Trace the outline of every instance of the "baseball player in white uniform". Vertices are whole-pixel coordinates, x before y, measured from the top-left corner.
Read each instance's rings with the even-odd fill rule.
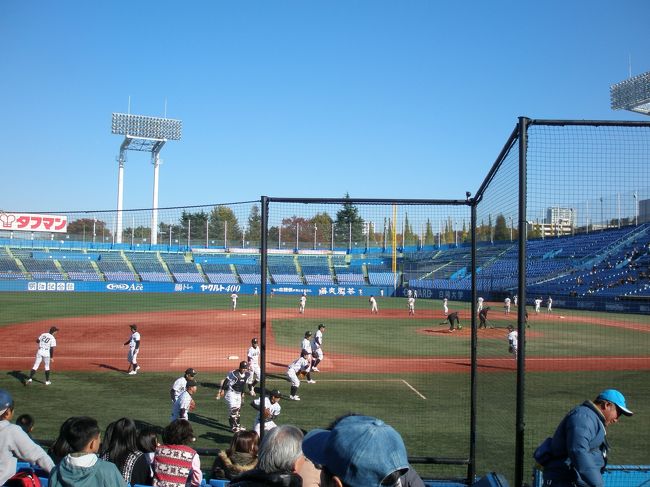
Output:
[[[483,305],[484,299],[483,297],[478,297],[477,302],[477,313],[481,311],[483,309]]]
[[[241,431],[245,429],[241,425],[240,420],[242,399],[245,390],[249,375],[247,361],[241,361],[238,369],[231,370],[222,383],[221,387],[217,395],[217,400],[225,396],[226,403],[229,411],[229,423],[233,432]]]
[[[518,304],[518,296],[516,293],[513,297],[513,301],[515,308]]]
[[[408,312],[409,316],[415,315],[415,299],[412,295],[410,296],[409,296],[407,300]]]
[[[183,376],[177,379],[173,384],[170,390],[170,393],[172,404],[176,401],[181,394],[186,390],[187,386],[187,382],[193,380],[198,371],[192,368],[187,368]]]
[[[52,326],[49,331],[40,335],[36,340],[38,347],[34,364],[30,372],[29,377],[25,382],[25,384],[31,383],[36,372],[42,362],[44,362],[45,376],[45,385],[50,385],[50,365],[53,360],[54,350],[57,344],[55,336],[59,330],[56,326]]]
[[[259,411],[254,422],[253,430],[259,435],[260,431],[261,416],[264,415],[264,431],[266,432],[278,426],[274,421],[280,414],[281,410],[281,407],[279,403],[281,395],[279,390],[274,390],[269,392],[269,397],[264,397],[264,408],[260,410],[261,397],[256,399],[251,402],[251,406],[255,409]]]
[[[535,313],[539,314],[540,312],[540,308],[542,301],[542,299],[540,298],[536,298],[534,301],[535,309]]]
[[[518,331],[514,329],[514,328],[511,324],[508,328],[509,332],[507,336],[508,341],[509,345],[509,352],[513,355],[515,359],[517,358],[518,340]]]
[[[305,310],[306,300],[306,294],[303,293],[300,298],[299,303],[299,312],[300,314],[304,314]]]
[[[506,297],[504,300],[504,310],[505,314],[510,314],[511,306],[511,301],[509,297]]]
[[[188,419],[188,413],[193,410],[195,405],[192,397],[197,389],[197,383],[193,380],[188,380],[186,384],[186,389],[181,393],[173,404],[170,421],[174,421],[177,419]]]
[[[369,301],[371,308],[371,313],[376,314],[378,313],[378,308],[376,300],[374,297],[374,295],[371,295],[369,299]]]
[[[449,299],[445,298],[443,300],[443,307],[444,315],[447,316],[449,311],[448,308],[448,300]]]
[[[307,383],[312,384],[316,382],[311,378],[312,350],[311,341],[312,331],[306,331],[301,343],[301,353],[306,352],[306,358],[310,365],[309,369],[307,371]]]
[[[139,352],[141,339],[140,333],[137,330],[137,325],[134,324],[130,325],[131,335],[129,339],[124,343],[124,346],[129,345],[129,352],[127,358],[129,365],[127,372],[130,375],[135,375],[140,368],[140,367],[137,363],[137,357]]]
[[[311,343],[312,353],[312,365],[311,370],[319,373],[319,369],[317,367],[324,357],[322,348],[323,338],[323,334],[325,330],[325,325],[320,323],[314,337]]]
[[[303,350],[300,357],[289,365],[286,374],[291,383],[291,390],[289,400],[300,401],[300,397],[296,394],[300,385],[300,380],[297,374],[301,372],[306,373],[310,368],[311,364],[306,358],[307,352]]]
[[[256,394],[254,390],[255,386],[261,378],[261,371],[259,363],[260,353],[260,349],[258,346],[258,341],[256,337],[251,340],[251,347],[248,349],[247,358],[250,374],[247,382],[250,395],[254,397]]]
[[[547,312],[548,314],[552,313],[552,305],[553,301],[551,297],[552,296],[549,296],[547,302]]]
[[[236,310],[237,306],[237,302],[238,296],[236,293],[232,293],[231,296],[232,305],[232,309],[233,311]]]

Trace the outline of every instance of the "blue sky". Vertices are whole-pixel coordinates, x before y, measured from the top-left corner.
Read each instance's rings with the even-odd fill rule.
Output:
[[[183,120],[183,140],[166,144],[161,157],[159,205],[165,207],[256,200],[261,195],[281,197],[342,197],[347,191],[355,198],[464,198],[465,190],[476,191],[521,114],[535,118],[649,120],[641,115],[610,110],[609,86],[628,77],[630,56],[633,75],[650,70],[650,37],[647,30],[649,1],[491,1],[461,2],[357,0],[333,1],[99,1],[44,2],[5,0],[0,3],[0,97],[0,166],[4,175],[0,203],[5,211],[111,210],[117,205],[117,155],[122,138],[110,133],[111,112],[126,112],[131,96],[131,113],[162,117],[167,100],[167,117]],[[130,152],[125,171],[124,209],[151,207],[153,171],[147,154]]]

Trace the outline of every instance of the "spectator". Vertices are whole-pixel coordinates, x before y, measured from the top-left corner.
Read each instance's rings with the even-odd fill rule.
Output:
[[[72,449],[65,438],[64,434],[68,427],[68,422],[76,418],[68,418],[61,426],[59,430],[59,434],[57,438],[50,448],[48,453],[53,460],[57,466],[65,456],[72,452]]]
[[[153,485],[159,487],[197,487],[201,485],[203,478],[199,456],[195,450],[188,446],[194,439],[194,434],[191,424],[186,419],[177,419],[164,428],[162,436],[163,444],[157,447],[154,455],[153,468],[154,474]]]
[[[8,391],[0,389],[0,485],[2,485],[15,474],[16,470],[17,460],[25,461],[37,464],[41,468],[47,472],[50,472],[54,465],[51,459],[44,450],[31,439],[20,426],[9,423],[14,415],[14,402],[12,397]]]
[[[424,483],[414,470],[410,468],[404,443],[398,432],[382,421],[374,417],[353,415],[340,418],[327,430],[317,429],[308,433],[303,440],[303,450],[307,458],[317,465],[321,465],[321,487],[341,486],[346,487],[376,487],[397,485],[415,487],[424,487]]]
[[[136,426],[133,420],[129,418],[121,418],[113,423],[112,433],[104,451],[100,458],[115,464],[119,469],[127,484],[132,484],[151,485],[152,481],[151,471],[146,457],[143,452],[138,449],[137,439],[138,439]]]
[[[569,412],[560,423],[551,439],[549,455],[550,460],[544,464],[544,485],[551,485],[555,487],[585,486],[594,487],[600,487],[604,485],[602,475],[606,462],[608,446],[606,439],[606,427],[617,422],[621,415],[632,416],[632,412],[627,407],[624,396],[618,391],[613,389],[609,389],[600,393],[594,401],[586,401]]]
[[[62,434],[71,450],[51,472],[49,482],[49,487],[126,487],[126,483],[116,466],[97,457],[100,444],[100,430],[96,420],[89,417],[74,417],[68,419],[62,427]]]
[[[31,438],[32,437],[31,433],[34,427],[34,418],[28,414],[24,414],[19,416],[16,420],[16,425],[22,428],[25,433]]]
[[[297,473],[304,462],[304,458],[301,447],[303,436],[302,432],[296,427],[291,425],[281,425],[265,433],[259,452],[257,468],[241,474],[234,483],[231,483],[231,487],[256,487],[269,486],[302,487],[302,479]]]
[[[236,476],[253,469],[257,466],[258,459],[259,437],[255,431],[241,431],[234,434],[231,440],[230,446],[227,450],[218,452],[213,465],[211,477],[231,480]]]
[[[148,427],[139,431],[137,443],[138,443],[138,449],[143,452],[146,458],[152,474],[153,475],[152,465],[156,448],[159,446],[157,431],[153,427]]]

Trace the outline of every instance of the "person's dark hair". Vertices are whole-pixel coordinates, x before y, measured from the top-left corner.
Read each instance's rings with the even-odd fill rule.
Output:
[[[254,431],[241,431],[234,434],[229,447],[225,453],[229,456],[236,452],[246,453],[250,453],[253,457],[257,457],[259,445],[259,435]]]
[[[68,454],[73,452],[72,448],[67,441],[65,437],[65,432],[68,427],[68,423],[77,418],[72,417],[67,419],[60,427],[59,434],[57,438],[50,448],[48,452],[52,458],[55,464],[57,464]]]
[[[112,432],[107,443],[107,447],[104,452],[107,457],[107,459],[121,468],[130,453],[138,450],[137,441],[137,429],[134,421],[129,418],[121,418],[114,422]]]
[[[29,433],[32,429],[34,425],[34,419],[31,415],[27,414],[24,414],[19,416],[16,420],[16,424],[22,428],[26,433]]]
[[[110,445],[113,432],[115,426],[115,422],[113,422],[108,424],[105,430],[100,446],[98,453],[98,456],[107,455]]]
[[[138,439],[137,441],[139,450],[146,453],[150,453],[154,452],[158,444],[158,438],[157,433],[155,429],[150,427],[141,430],[138,435]]]
[[[83,416],[70,418],[62,425],[62,434],[65,440],[71,449],[71,453],[83,451],[90,441],[97,437],[100,433],[100,429],[96,420],[90,417]]]
[[[164,444],[177,445],[186,445],[192,442],[194,437],[194,433],[191,424],[186,419],[177,419],[165,427],[162,434],[163,442]]]

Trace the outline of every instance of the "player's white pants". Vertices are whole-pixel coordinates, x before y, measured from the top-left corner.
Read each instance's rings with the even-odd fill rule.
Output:
[[[49,351],[44,351],[40,350],[37,352],[34,364],[32,368],[33,370],[37,370],[41,363],[41,361],[44,361],[44,369],[49,372],[50,368],[50,355]]]
[[[300,305],[299,308],[299,313],[304,313],[305,309],[305,306],[304,305]]]
[[[320,348],[312,350],[314,351],[312,355],[314,359],[323,360],[324,356],[323,352],[321,348]]]
[[[247,384],[251,384],[255,381],[260,381],[261,379],[261,370],[258,364],[251,363],[249,367],[250,372],[251,372],[247,381]]]
[[[446,305],[443,306],[444,314],[446,317],[448,314],[448,306]]]
[[[296,372],[292,369],[288,369],[287,373],[286,374],[290,381],[293,387],[300,387],[300,381],[297,376]]]
[[[233,390],[228,390],[225,395],[225,400],[229,409],[240,409],[242,402],[242,394],[237,392]]]
[[[374,303],[371,307],[371,312],[377,313],[378,311],[378,306],[375,304]]]
[[[513,353],[514,358],[517,358],[518,349],[516,343],[515,345],[511,345],[512,351],[512,355]]]
[[[139,352],[139,349],[130,349],[127,358],[128,362],[132,364],[137,363],[137,356]]]
[[[277,424],[273,421],[265,421],[265,432],[266,432],[278,426],[277,425]],[[260,433],[260,422],[256,421],[253,430],[259,435]]]
[[[234,300],[232,303],[232,309],[235,310],[236,310],[237,304],[236,300],[235,302]]]

